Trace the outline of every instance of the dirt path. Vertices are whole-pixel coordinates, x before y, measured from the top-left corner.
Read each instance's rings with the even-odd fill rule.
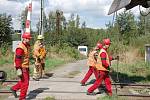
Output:
[[[88,68],[86,65],[87,60],[81,60],[74,63],[72,63],[66,64],[50,72],[51,73],[53,73],[53,76],[47,79],[43,79],[40,81],[32,81],[32,79],[31,78],[30,84],[29,91],[28,89],[28,94],[27,98],[30,100],[31,99],[42,100],[47,97],[53,97],[57,100],[96,100],[96,98],[102,96],[102,97],[105,96],[105,92],[104,94],[99,94],[95,96],[90,96],[86,95],[86,90],[87,92],[88,87],[90,87],[90,85],[86,86],[80,86],[80,80],[81,80],[88,69]],[[12,95],[11,97],[10,95],[9,100],[15,100]],[[93,78],[95,77],[93,76],[92,77],[89,81]],[[96,90],[97,92],[99,91],[97,90]]]

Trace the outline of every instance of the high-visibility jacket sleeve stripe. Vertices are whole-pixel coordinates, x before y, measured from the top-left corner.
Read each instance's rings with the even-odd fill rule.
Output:
[[[16,67],[15,65],[16,69],[17,69],[21,67],[22,63],[22,59],[19,58],[22,58],[24,53],[23,49],[19,48],[17,48],[16,51],[15,59],[15,63]]]

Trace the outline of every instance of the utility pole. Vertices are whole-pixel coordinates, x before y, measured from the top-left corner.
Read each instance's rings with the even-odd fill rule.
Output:
[[[39,35],[43,35],[44,34],[43,29],[43,8],[44,0],[41,0],[41,11],[40,22],[40,26]]]

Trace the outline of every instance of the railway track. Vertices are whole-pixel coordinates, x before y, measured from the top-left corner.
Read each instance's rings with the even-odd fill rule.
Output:
[[[141,84],[125,83],[112,83],[113,87],[114,94],[116,94],[117,96],[121,96],[128,97],[126,96],[131,97],[139,97],[150,98],[150,84]],[[72,91],[60,91],[62,90],[58,91],[54,91],[46,90],[47,91],[43,91],[43,93],[66,93],[79,94],[84,93],[84,94],[87,92]],[[51,82],[56,82],[63,83],[63,82],[67,83],[71,82],[69,83],[75,83],[80,84],[80,82],[78,81],[64,81],[48,80],[42,80],[40,81]],[[0,94],[11,93],[11,91],[7,90],[0,90]],[[17,80],[5,80],[4,82],[12,83],[13,82],[17,82]],[[33,92],[34,93],[38,93],[42,91],[39,89]],[[32,79],[31,81],[33,81]]]

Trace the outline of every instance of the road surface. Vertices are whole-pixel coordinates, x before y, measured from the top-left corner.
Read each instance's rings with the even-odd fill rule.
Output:
[[[88,88],[89,87],[92,85],[82,86],[81,87],[80,83],[81,80],[84,76],[88,69],[87,65],[86,64],[87,60],[81,60],[76,62],[63,65],[52,71],[49,73],[53,74],[52,77],[50,77],[46,79],[42,79],[39,81],[33,81],[31,77],[30,82],[30,86],[29,86],[27,99],[30,100],[30,99],[35,100],[42,100],[47,97],[53,97],[57,100],[95,100],[99,97],[102,97],[106,95],[105,93],[99,94],[95,95],[97,96],[92,96],[86,95],[86,92]],[[7,98],[10,100],[16,100],[12,95]],[[95,79],[93,74],[92,76],[88,81]],[[98,90],[95,91],[98,92]],[[19,96],[19,91],[18,94]]]

